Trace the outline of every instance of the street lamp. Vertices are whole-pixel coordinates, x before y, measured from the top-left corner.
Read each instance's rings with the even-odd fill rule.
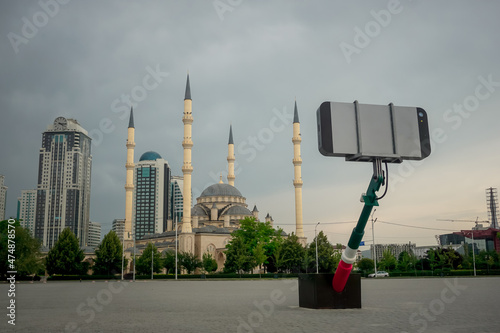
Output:
[[[476,270],[475,253],[475,246],[474,239],[473,230],[471,231],[472,239],[472,246],[473,262],[474,276],[476,276]]]
[[[154,261],[153,256],[153,245],[151,241],[151,249],[152,255],[151,270],[151,278],[153,281],[153,259]]]
[[[371,217],[372,225],[372,232],[373,250],[373,255],[375,274],[374,276],[376,279],[377,275],[376,257],[375,239],[374,236],[374,225],[377,219],[377,217],[374,221],[373,217],[374,213],[375,213],[376,209],[374,209]]]
[[[133,248],[134,246],[133,255],[133,280],[135,283],[136,267],[136,244],[135,229],[132,233],[133,239]]]
[[[316,247],[316,274],[318,274],[319,272],[318,253],[318,240],[317,236],[316,231],[317,226],[321,223],[319,222],[318,222],[315,227],[315,231]]]
[[[122,241],[122,260],[121,275],[121,279],[123,282],[124,278],[124,234],[123,232]]]
[[[178,217],[177,219],[177,214],[174,215],[175,223],[175,280],[179,279],[178,278],[177,276],[178,266],[178,262],[177,264],[178,258],[178,252],[177,235],[177,223]]]

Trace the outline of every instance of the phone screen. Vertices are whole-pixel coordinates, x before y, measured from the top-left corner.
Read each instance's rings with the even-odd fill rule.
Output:
[[[317,112],[319,149],[322,154],[328,156],[344,156],[347,160],[360,161],[370,161],[380,157],[383,161],[399,163],[404,159],[420,160],[430,155],[430,146],[428,126],[426,113],[423,109],[415,107],[402,107],[390,105],[373,105],[354,103],[323,102]]]

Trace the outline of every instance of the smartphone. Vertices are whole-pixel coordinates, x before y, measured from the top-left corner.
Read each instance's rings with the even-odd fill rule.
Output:
[[[390,105],[380,105],[360,104],[356,101],[353,103],[323,102],[317,110],[318,140],[318,145],[320,153],[326,156],[336,156],[344,157],[350,161],[372,161],[380,158],[383,162],[400,163],[404,160],[422,160],[431,154],[427,112],[423,109],[418,107],[403,107]]]

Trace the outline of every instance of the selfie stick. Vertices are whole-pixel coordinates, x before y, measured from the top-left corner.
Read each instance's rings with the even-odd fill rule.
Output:
[[[364,229],[374,206],[378,206],[378,199],[376,193],[385,180],[384,174],[382,170],[382,162],[380,158],[376,158],[373,162],[373,166],[374,172],[366,193],[362,197],[364,204],[364,206],[356,226],[352,232],[348,244],[341,257],[340,261],[333,278],[332,285],[334,290],[339,293],[343,291],[344,289],[352,269],[352,265],[355,261],[357,251],[364,234]]]

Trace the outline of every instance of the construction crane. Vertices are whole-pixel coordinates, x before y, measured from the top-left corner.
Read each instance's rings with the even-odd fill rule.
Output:
[[[479,221],[477,216],[476,220],[471,220],[453,219],[437,219],[437,221],[441,221],[456,222],[474,222],[476,226],[475,229],[476,230],[478,230],[478,223],[489,223],[491,222],[487,220]]]

